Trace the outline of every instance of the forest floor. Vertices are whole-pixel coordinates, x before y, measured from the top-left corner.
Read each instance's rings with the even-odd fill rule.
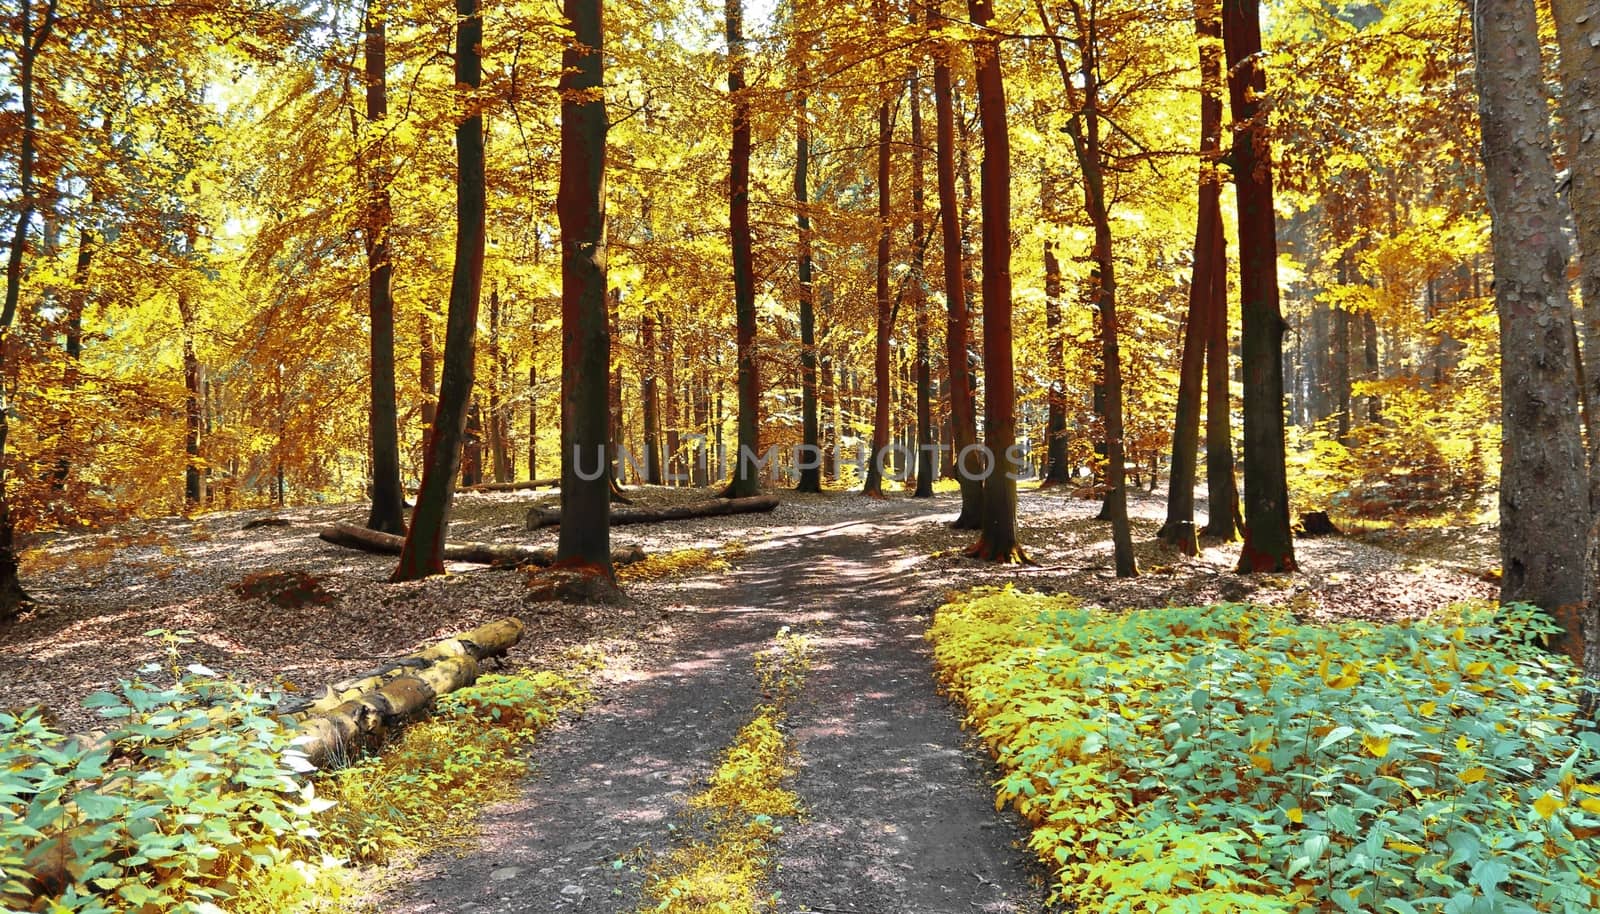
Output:
[[[1023,491],[1020,530],[1037,567],[983,565],[959,555],[973,535],[947,529],[958,498],[868,500],[853,494],[791,495],[773,513],[614,529],[613,540],[652,551],[743,544],[727,570],[628,587],[628,605],[596,608],[528,601],[522,573],[456,566],[449,577],[410,584],[385,584],[394,559],[340,549],[315,539],[325,522],[363,520],[357,505],[284,511],[289,527],[242,527],[273,512],[233,512],[141,523],[100,534],[57,537],[30,550],[25,573],[40,606],[0,633],[0,674],[6,707],[43,702],[72,730],[93,724],[75,701],[161,655],[149,629],[190,629],[195,660],[266,685],[314,686],[496,617],[517,615],[528,630],[512,661],[557,665],[570,647],[590,647],[607,657],[590,711],[550,733],[535,752],[535,772],[518,799],[488,809],[476,841],[392,875],[377,908],[389,913],[637,910],[649,865],[678,840],[685,802],[763,698],[751,658],[786,625],[812,641],[811,670],[787,720],[803,816],[779,838],[773,884],[788,912],[1023,912],[1037,910],[1043,894],[1014,817],[994,812],[985,758],[963,737],[957,712],[936,693],[923,634],[932,612],[953,589],[1010,582],[1115,608],[1249,601],[1286,607],[1305,619],[1418,617],[1457,600],[1495,596],[1483,575],[1492,561],[1492,530],[1388,531],[1298,541],[1300,574],[1242,577],[1230,573],[1238,544],[1212,545],[1192,560],[1152,541],[1164,509],[1163,495],[1135,495],[1131,504],[1143,577],[1129,581],[1112,577],[1109,528],[1091,519],[1098,505],[1060,492]],[[552,544],[556,531],[523,532],[522,516],[533,501],[525,493],[461,495],[450,538]],[[241,595],[233,588],[246,574],[295,569],[317,577],[327,601],[290,611]],[[704,497],[684,490],[641,489],[634,496],[648,505]]]

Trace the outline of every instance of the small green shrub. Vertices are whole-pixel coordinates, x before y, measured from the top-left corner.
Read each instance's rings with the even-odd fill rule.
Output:
[[[939,610],[932,628],[937,672],[1007,772],[998,785],[997,807],[1010,803],[1034,826],[1031,848],[1059,873],[1054,897],[1084,910],[1112,912],[1366,912],[1489,914],[1594,911],[1600,902],[1600,734],[1578,716],[1571,665],[1528,645],[1528,629],[1542,623],[1529,607],[1472,608],[1422,624],[1303,626],[1270,609],[1236,605],[1115,613],[1085,610],[1070,599],[1005,591],[978,591]]]

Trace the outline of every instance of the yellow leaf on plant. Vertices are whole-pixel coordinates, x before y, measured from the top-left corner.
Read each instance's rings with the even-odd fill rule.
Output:
[[[1362,741],[1363,747],[1372,755],[1377,758],[1383,758],[1388,755],[1390,744],[1390,737],[1368,734],[1363,736]]]
[[[1560,798],[1547,792],[1534,802],[1533,807],[1536,813],[1543,819],[1550,819],[1556,811],[1566,804]]]
[[[1274,766],[1270,757],[1263,754],[1257,754],[1250,756],[1251,763],[1263,773],[1272,773]]]
[[[1472,676],[1480,676],[1490,668],[1490,663],[1483,661],[1478,661],[1467,665],[1465,669],[1466,674]]]
[[[1437,709],[1437,702],[1429,700],[1423,703],[1418,708],[1418,712],[1423,716],[1431,716]]]
[[[1579,807],[1588,812],[1596,814],[1600,814],[1600,800],[1590,799],[1584,799],[1579,802]]]
[[[1425,853],[1425,848],[1415,844],[1391,839],[1385,843],[1388,848],[1415,854],[1420,854]]]
[[[1465,784],[1470,784],[1477,783],[1484,780],[1487,775],[1487,770],[1482,767],[1471,767],[1463,771],[1458,775],[1458,779]]]
[[[1285,813],[1287,818],[1292,822],[1296,824],[1303,824],[1303,811],[1299,806],[1288,809]]]
[[[1458,751],[1464,753],[1468,751],[1469,745],[1467,738],[1463,735],[1459,735],[1455,742],[1455,746]]]

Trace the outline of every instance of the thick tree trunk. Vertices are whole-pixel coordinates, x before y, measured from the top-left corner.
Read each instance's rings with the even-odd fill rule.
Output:
[[[798,93],[796,128],[796,160],[794,178],[798,247],[799,326],[801,338],[802,452],[796,492],[821,493],[821,449],[817,385],[818,357],[815,327],[811,223],[809,213],[808,175],[810,135],[805,84],[808,79],[804,56],[808,50],[798,49],[797,79],[802,87]]]
[[[745,84],[746,50],[742,33],[742,0],[726,0],[726,36],[728,45],[729,93],[734,107],[730,167],[730,239],[735,293],[738,397],[737,448],[731,480],[722,495],[733,498],[754,496],[760,487],[755,461],[759,454],[759,384],[756,341],[755,293],[749,207],[751,136],[750,103]]]
[[[365,156],[368,210],[365,237],[368,273],[370,406],[369,419],[371,470],[371,505],[367,520],[369,528],[397,534],[405,533],[404,498],[400,475],[397,396],[395,374],[395,310],[391,292],[392,262],[388,232],[392,221],[388,142],[377,135],[387,117],[386,78],[387,63],[386,20],[380,4],[369,0],[365,14],[364,64],[366,117],[374,136]]]
[[[707,517],[770,512],[780,504],[778,498],[768,494],[742,498],[715,498],[693,503],[656,508],[626,507],[613,509],[610,518],[611,526],[651,523]],[[527,514],[526,529],[533,530],[560,523],[563,512],[532,507]]]
[[[1224,38],[1232,115],[1236,125],[1233,152],[1238,209],[1242,307],[1242,359],[1245,373],[1244,404],[1245,540],[1238,567],[1240,573],[1294,571],[1295,563],[1286,480],[1281,343],[1285,327],[1279,305],[1271,159],[1263,102],[1267,88],[1262,62],[1258,0],[1223,0]]]
[[[201,480],[201,454],[203,413],[201,397],[202,371],[196,348],[196,319],[186,277],[180,277],[179,281],[185,284],[178,292],[178,308],[182,325],[182,353],[185,395],[185,444],[184,497],[186,510],[195,510],[199,505],[202,497]]]
[[[641,374],[641,388],[643,420],[644,453],[646,482],[660,486],[663,482],[663,468],[660,446],[657,369],[659,354],[657,350],[654,318],[650,314],[641,315],[640,343],[643,354],[643,366]]]
[[[916,486],[913,497],[923,498],[932,497],[934,477],[936,473],[931,393],[930,317],[928,311],[926,269],[925,183],[924,178],[925,154],[921,107],[922,94],[919,69],[911,69],[909,81],[912,157],[912,289],[915,317],[915,418]]]
[[[538,478],[538,439],[537,370],[537,351],[536,348],[530,361],[527,385],[529,434],[528,445],[528,474],[530,478]]]
[[[455,130],[458,155],[457,198],[457,232],[444,353],[444,366],[437,411],[427,445],[422,479],[405,546],[391,580],[396,581],[414,580],[443,572],[443,549],[461,457],[461,444],[474,382],[476,329],[482,280],[485,243],[486,194],[482,115],[475,113],[463,118]],[[476,0],[456,0],[458,13],[455,84],[473,91],[480,85],[483,24]]]
[[[863,495],[883,499],[882,469],[890,434],[892,396],[889,343],[893,332],[890,290],[890,191],[892,124],[889,99],[885,96],[880,102],[877,113],[877,241],[875,283],[876,327],[874,357],[874,419]],[[884,19],[883,0],[876,7],[880,24]]]
[[[1500,328],[1502,365],[1502,477],[1500,493],[1502,600],[1531,602],[1558,616],[1577,607],[1583,599],[1588,503],[1575,378],[1572,313],[1566,282],[1567,243],[1560,230],[1564,215],[1555,194],[1550,132],[1533,4],[1517,0],[1478,0],[1473,13],[1487,197],[1492,221],[1494,288]]]
[[[981,177],[983,284],[983,361],[986,373],[985,396],[985,444],[989,452],[991,471],[984,480],[981,536],[968,552],[979,559],[1009,563],[1027,560],[1016,535],[1016,480],[1020,470],[1015,449],[1015,388],[1012,325],[1010,150],[1003,76],[1000,63],[998,38],[988,33],[972,40],[984,150]],[[969,18],[982,30],[994,16],[993,0],[968,0]]]
[[[574,36],[563,52],[561,81],[561,165],[557,207],[562,239],[562,321],[563,331],[561,452],[563,522],[560,529],[558,555],[564,563],[596,569],[608,580],[614,576],[610,545],[611,480],[605,469],[609,420],[608,385],[610,358],[607,305],[607,244],[604,190],[608,121],[603,92],[603,0],[563,0],[563,11]]]
[[[964,212],[956,191],[956,148],[952,80],[949,59],[955,48],[947,44],[934,58],[936,184],[940,205],[943,276],[946,301],[945,368],[951,431],[952,467],[960,485],[962,509],[953,525],[956,529],[979,530],[982,523],[982,484],[977,474],[976,419],[969,360],[971,339],[968,286],[964,272],[965,250],[960,213]],[[938,0],[928,0],[929,23],[936,29],[947,23]]]
[[[1221,78],[1220,23],[1217,17],[1215,0],[1200,0],[1196,4],[1196,29],[1201,65],[1201,104],[1200,173],[1194,255],[1174,426],[1167,516],[1157,536],[1190,557],[1198,553],[1194,516],[1194,494],[1198,460],[1199,424],[1215,284],[1227,278],[1218,274],[1226,266],[1214,256],[1222,226],[1220,206],[1221,181],[1215,166],[1220,152],[1221,114],[1220,82]]]

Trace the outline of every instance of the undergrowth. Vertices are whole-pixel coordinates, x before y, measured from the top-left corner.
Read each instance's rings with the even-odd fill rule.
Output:
[[[1529,644],[1546,623],[1528,606],[1462,608],[1428,622],[1393,625],[1303,626],[1268,608],[1235,605],[1113,613],[1082,609],[1074,600],[1006,590],[979,590],[940,609],[930,632],[938,675],[1007,773],[997,784],[997,807],[1012,804],[1034,827],[1029,847],[1057,874],[1052,900],[1083,910],[1111,912],[1438,912],[1448,914],[1594,911],[1600,904],[1600,734],[1578,719],[1573,669]]]
[[[650,582],[683,577],[691,574],[723,572],[729,569],[728,559],[742,555],[745,548],[742,543],[728,543],[716,550],[701,548],[688,548],[659,553],[650,553],[643,560],[617,568],[617,581],[625,584]]]
[[[276,716],[277,696],[262,695],[199,664],[183,665],[177,654],[186,633],[160,634],[169,646],[168,669],[156,663],[85,702],[105,716],[109,730],[99,739],[70,738],[54,730],[38,709],[0,714],[0,910],[95,914],[279,914],[293,911],[339,913],[357,910],[350,866],[387,861],[398,851],[434,847],[466,832],[478,806],[503,794],[526,769],[520,750],[563,709],[587,699],[577,681],[547,671],[484,676],[474,685],[442,697],[433,716],[408,728],[386,751],[331,774],[316,776],[292,746],[294,730]]]
[[[808,647],[804,637],[783,631],[775,647],[757,657],[757,673],[768,702],[758,708],[753,719],[743,727],[711,776],[708,786],[689,800],[689,807],[699,815],[706,836],[678,848],[652,868],[646,890],[651,900],[640,910],[657,914],[746,914],[770,908],[776,901],[775,895],[765,893],[772,843],[784,830],[779,820],[799,814],[798,798],[780,784],[791,772],[788,766],[790,750],[783,728],[788,701],[801,689],[808,662]]]

